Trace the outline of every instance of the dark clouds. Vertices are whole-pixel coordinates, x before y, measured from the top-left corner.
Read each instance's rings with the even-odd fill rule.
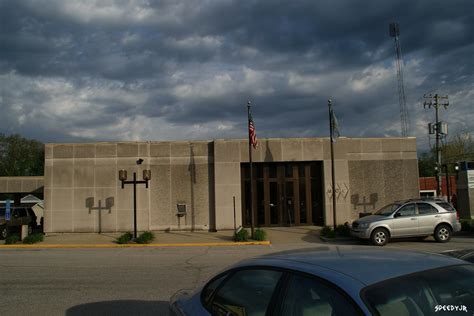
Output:
[[[441,1],[199,1],[0,1],[0,107],[4,116],[0,132],[9,133],[15,132],[44,141],[200,139],[246,137],[245,104],[250,97],[254,104],[254,117],[259,137],[327,136],[327,98],[332,96],[344,136],[398,136],[400,127],[393,41],[388,35],[388,24],[393,21],[400,23],[406,93],[411,125],[411,134],[419,137],[419,146],[427,148],[426,124],[433,120],[433,112],[422,109],[422,95],[428,92],[449,93],[452,106],[441,115],[450,125],[450,132],[473,131],[474,114],[471,101],[474,93],[473,63],[474,45],[474,3],[470,0],[449,2]]]

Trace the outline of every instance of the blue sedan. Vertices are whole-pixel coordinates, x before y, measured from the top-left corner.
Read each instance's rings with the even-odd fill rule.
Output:
[[[474,265],[468,264],[464,261],[436,254],[402,251],[391,249],[373,249],[330,247],[313,248],[277,253],[243,261],[214,277],[197,292],[180,291],[171,298],[170,309],[172,315],[266,316],[271,315],[299,316],[316,315],[400,315],[441,315],[445,314],[474,315]]]

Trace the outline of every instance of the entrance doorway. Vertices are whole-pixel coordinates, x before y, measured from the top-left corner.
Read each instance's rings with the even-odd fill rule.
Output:
[[[241,164],[242,194],[242,221],[244,227],[251,227],[250,203],[252,203],[254,211],[254,222],[256,227],[303,225],[313,225],[324,226],[323,177],[322,162],[288,162],[286,163],[253,163],[253,182],[250,181],[250,165],[246,163]],[[250,186],[252,182],[252,198],[250,194]]]

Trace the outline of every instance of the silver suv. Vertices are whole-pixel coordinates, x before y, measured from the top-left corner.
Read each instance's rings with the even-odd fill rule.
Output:
[[[461,226],[457,212],[451,204],[443,200],[432,200],[417,199],[392,203],[380,209],[373,215],[363,217],[353,222],[351,228],[351,235],[363,239],[370,239],[374,245],[383,246],[392,238],[417,237],[426,237],[433,234],[437,242],[448,242],[453,232],[461,231]]]

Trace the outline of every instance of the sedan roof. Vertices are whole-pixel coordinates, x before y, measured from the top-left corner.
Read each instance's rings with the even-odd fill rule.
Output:
[[[433,269],[451,265],[465,264],[467,262],[453,258],[436,254],[401,250],[386,248],[382,249],[370,247],[332,246],[315,248],[303,249],[275,253],[248,260],[242,264],[249,265],[255,264],[259,265],[270,262],[281,267],[296,270],[300,270],[317,275],[319,275],[323,269],[326,275],[329,271],[336,272],[341,278],[356,280],[365,285],[373,284],[388,279],[425,270]]]

